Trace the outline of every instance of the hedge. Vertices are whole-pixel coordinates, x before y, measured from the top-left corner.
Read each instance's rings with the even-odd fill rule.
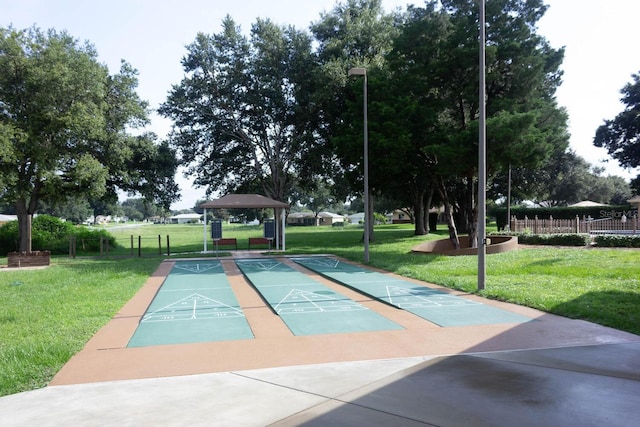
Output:
[[[630,236],[622,235],[597,235],[593,240],[596,246],[601,247],[625,247],[640,248],[640,236],[628,235]]]
[[[38,215],[33,219],[32,226],[32,248],[35,250],[48,250],[53,254],[66,254],[69,250],[69,238],[74,235],[78,241],[83,241],[84,245],[84,250],[91,252],[98,252],[100,248],[100,238],[108,239],[110,247],[116,247],[115,238],[106,231],[102,229],[96,230],[91,229],[85,226],[76,226],[70,223],[48,215]],[[0,227],[0,256],[5,256],[10,252],[18,250],[18,221],[10,221]]]
[[[508,232],[501,232],[494,235],[502,235],[517,236],[519,244],[540,245],[563,246],[587,246],[591,241],[590,235],[586,234],[536,234]]]

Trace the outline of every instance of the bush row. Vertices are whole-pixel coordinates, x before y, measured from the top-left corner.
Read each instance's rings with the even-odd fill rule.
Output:
[[[522,244],[537,245],[566,246],[586,246],[592,244],[599,247],[623,247],[640,248],[640,236],[628,235],[600,235],[593,237],[588,234],[538,234],[507,232],[498,232],[491,234],[498,235],[518,236],[518,242]]]
[[[519,244],[538,245],[567,246],[585,246],[589,244],[591,240],[590,236],[587,234],[536,234],[517,232],[499,232],[491,234],[505,236],[517,236]]]
[[[96,230],[91,229],[85,226],[75,226],[70,223],[48,215],[39,215],[33,219],[32,226],[32,246],[33,250],[49,250],[53,254],[66,254],[69,250],[69,240],[71,236],[76,237],[77,241],[83,245],[83,251],[98,252],[100,248],[100,238],[108,239],[110,247],[116,247],[115,238],[106,231],[102,229]],[[10,252],[18,250],[18,221],[12,221],[0,226],[0,256],[5,256]]]
[[[634,236],[612,235],[598,235],[593,240],[596,245],[600,247],[625,247],[640,248],[640,236]]]

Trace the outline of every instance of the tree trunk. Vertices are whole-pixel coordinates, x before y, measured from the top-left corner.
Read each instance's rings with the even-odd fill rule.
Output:
[[[414,198],[414,214],[415,222],[414,235],[423,235],[427,234],[425,225],[424,204],[424,191],[419,191],[421,192],[417,192]]]
[[[445,218],[449,232],[449,237],[451,241],[453,246],[456,250],[460,249],[460,244],[450,202],[448,197],[448,193],[442,177],[438,177],[437,188],[444,205],[444,210]]]
[[[16,213],[18,221],[18,252],[32,252],[32,240],[31,229],[32,215],[30,214],[26,204],[23,200],[18,200],[16,203]]]
[[[444,208],[445,218],[447,225],[449,233],[449,237],[451,241],[453,246],[456,250],[460,249],[460,244],[455,223],[453,217],[450,204],[447,199],[444,203]]]
[[[429,225],[429,220],[430,210],[432,202],[434,191],[433,187],[430,187],[426,193],[426,197],[424,197],[423,220],[425,227],[425,234],[428,234],[430,230]]]

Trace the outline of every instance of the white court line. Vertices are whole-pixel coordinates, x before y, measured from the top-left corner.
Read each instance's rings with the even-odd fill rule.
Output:
[[[200,274],[221,267],[221,263],[219,262],[217,263],[199,263],[195,264],[191,263],[189,264],[181,264],[175,263],[174,268],[192,273]]]
[[[160,289],[159,293],[160,292],[176,292],[197,291],[202,291],[207,290],[205,291],[214,290],[231,290],[230,286],[220,286],[218,287],[209,287],[187,288],[165,289]]]
[[[309,313],[343,311],[368,310],[367,308],[345,297],[341,298],[336,298],[325,295],[293,288],[274,308],[275,313],[290,313],[301,314],[306,312]],[[308,304],[312,306],[294,307],[298,304]],[[288,305],[280,308],[281,305]],[[302,301],[298,300],[300,297]]]
[[[309,281],[311,282],[290,283],[286,283],[264,284],[256,284],[252,282],[251,283],[257,288],[271,288],[282,287],[303,286],[313,286],[317,287],[318,286],[318,282],[313,282]]]
[[[429,295],[424,295],[424,291],[421,290],[416,292],[405,288],[391,286],[387,286],[387,293],[389,300],[389,302],[402,308],[406,307],[443,306],[441,307],[447,306],[478,305],[482,305],[482,303],[472,301],[459,297],[440,293]],[[404,299],[404,302],[395,302],[399,299]]]
[[[236,261],[236,263],[240,269],[242,265],[249,267],[253,267],[255,266],[251,264],[258,264],[260,270],[269,271],[282,264],[282,263],[276,261],[272,263],[268,262],[259,261],[255,260],[257,261]]]
[[[294,258],[294,261],[297,260],[303,265],[307,264],[310,265],[326,267],[335,268],[339,265],[340,261],[336,259],[326,258],[322,259],[306,258]],[[323,262],[326,260],[327,262]]]

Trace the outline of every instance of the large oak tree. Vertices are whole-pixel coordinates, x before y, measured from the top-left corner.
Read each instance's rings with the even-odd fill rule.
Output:
[[[618,161],[621,166],[627,168],[636,168],[640,167],[640,73],[632,75],[633,81],[625,85],[621,90],[622,96],[621,101],[625,105],[625,109],[612,120],[605,120],[605,123],[598,128],[594,140],[594,145],[598,147],[604,147],[613,158]],[[640,174],[633,180],[632,185],[635,190],[640,192]]]
[[[311,51],[311,39],[307,34],[292,27],[281,27],[268,20],[258,19],[252,27],[250,38],[246,38],[230,16],[223,20],[221,32],[213,35],[199,33],[182,61],[185,75],[182,81],[174,86],[159,111],[175,123],[170,137],[171,145],[176,148],[189,175],[193,176],[195,185],[206,188],[207,194],[219,193],[224,194],[244,189],[260,188],[263,194],[276,200],[286,202],[311,146],[315,143],[318,113],[309,97],[314,91],[314,73],[317,67]]]
[[[424,8],[412,8],[396,45],[393,73],[398,80],[405,79],[413,83],[406,92],[399,95],[408,98],[421,108],[422,129],[414,128],[408,138],[416,141],[413,159],[423,156],[425,169],[431,174],[432,181],[446,209],[451,238],[457,246],[457,227],[469,232],[471,245],[476,243],[478,145],[479,102],[478,95],[479,13],[477,2],[469,0],[444,0],[438,3],[428,1]],[[563,51],[551,48],[545,39],[536,33],[536,24],[546,10],[541,0],[520,1],[508,0],[488,0],[486,9],[487,61],[487,172],[489,177],[511,165],[535,167],[556,151],[563,151],[567,148],[566,115],[556,104],[554,96],[560,81]]]
[[[137,84],[137,72],[127,63],[123,61],[119,74],[110,75],[106,66],[98,62],[96,50],[88,43],[81,44],[67,33],[51,30],[44,32],[36,28],[21,30],[1,28],[0,33],[0,157],[0,198],[15,203],[19,226],[19,251],[31,251],[31,217],[37,211],[40,200],[52,203],[77,197],[96,199],[108,193],[115,194],[118,189],[134,192],[141,190],[143,182],[157,179],[148,173],[150,164],[133,160],[141,150],[157,158],[152,135],[132,136],[127,132],[146,123],[146,103],[140,100],[135,91]],[[163,177],[172,181],[174,170],[170,177]]]

